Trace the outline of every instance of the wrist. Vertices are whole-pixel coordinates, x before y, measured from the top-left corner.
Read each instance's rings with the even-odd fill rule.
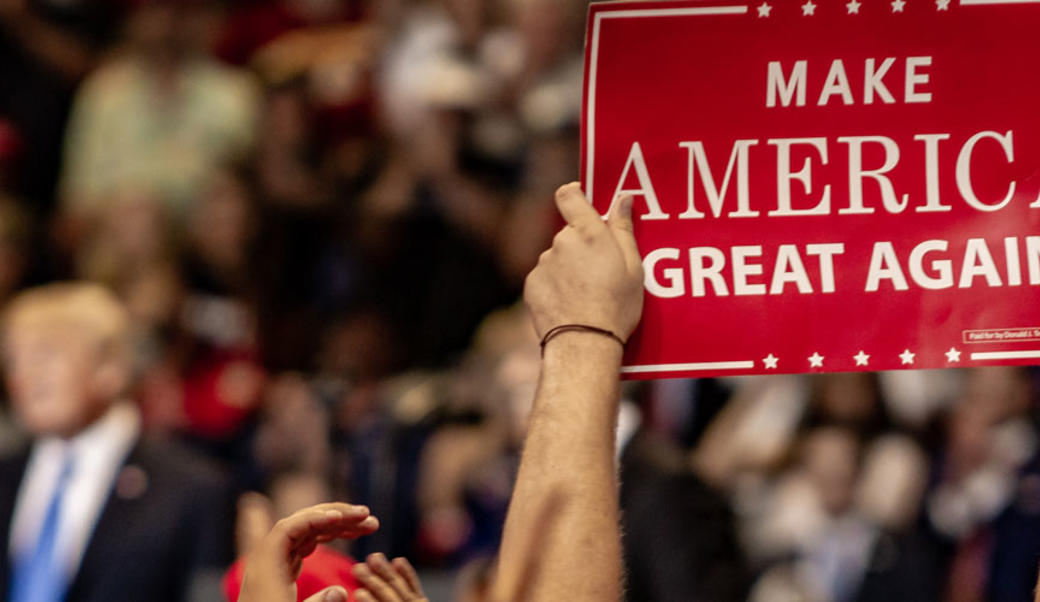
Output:
[[[623,353],[623,347],[612,338],[594,332],[582,331],[569,331],[561,333],[548,342],[544,349],[539,387],[541,392],[536,399],[536,406],[542,406],[538,399],[567,399],[566,409],[556,407],[554,411],[562,411],[567,414],[593,412],[585,417],[599,416],[611,424],[615,421],[620,371]],[[610,408],[604,415],[600,416],[599,410]]]
[[[583,332],[597,335],[611,339],[623,348],[627,342],[612,330],[589,324],[576,322],[561,324],[548,329],[542,337],[540,344],[543,357],[545,352],[545,348],[550,341],[560,335],[570,332]]]
[[[613,336],[591,330],[577,329],[563,329],[546,338],[542,351],[544,360],[551,363],[580,364],[591,362],[602,363],[606,362],[620,364],[624,349],[621,341]]]

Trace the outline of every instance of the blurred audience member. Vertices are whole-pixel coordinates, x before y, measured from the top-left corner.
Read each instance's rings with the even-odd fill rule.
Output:
[[[102,574],[100,550],[141,545],[137,520],[184,501],[163,475],[210,474],[191,455],[156,455],[155,436],[180,440],[232,469],[231,489],[264,491],[242,498],[238,519],[240,555],[257,548],[276,518],[331,497],[365,503],[383,520],[380,531],[353,544],[359,557],[376,550],[412,558],[419,570],[459,571],[459,600],[488,600],[491,569],[539,382],[538,342],[518,297],[528,274],[563,223],[552,204],[556,184],[578,177],[584,0],[246,0],[215,4],[191,0],[0,0],[0,272],[0,302],[8,302],[25,285],[77,276],[110,288],[126,307],[130,373],[115,397],[139,400],[140,427],[102,436],[134,412],[117,400],[73,441],[108,439],[102,484],[90,489],[89,517],[73,516],[56,539],[69,573]],[[784,597],[824,602],[1021,600],[1030,596],[1040,546],[1040,372],[1033,368],[657,381],[625,392],[617,441],[628,599],[776,602]],[[9,540],[25,558],[35,544],[62,465],[43,430],[29,446],[9,415],[26,413],[14,388],[10,412],[0,408],[0,446],[15,452],[0,474],[0,518],[16,526]],[[62,375],[89,327],[40,336],[39,371]],[[173,539],[200,522],[187,518],[175,525],[156,520],[157,539]],[[324,547],[338,578],[346,574],[339,551]],[[113,543],[112,524],[126,520],[131,537]],[[55,391],[73,389],[64,376],[53,379]],[[89,546],[80,530],[99,524]],[[105,349],[83,360],[105,365]],[[106,507],[104,483],[116,483]],[[96,577],[74,577],[77,589]]]
[[[18,421],[33,437],[32,445],[0,463],[0,541],[4,541],[0,588],[12,602],[35,600],[107,600],[123,598],[128,592],[150,600],[187,600],[204,570],[218,568],[227,558],[225,531],[227,502],[221,477],[203,462],[173,447],[142,436],[138,409],[123,396],[130,381],[131,359],[128,313],[112,295],[94,284],[54,284],[23,293],[8,306],[4,324],[6,378]]]
[[[22,132],[22,155],[16,179],[0,184],[1,188],[25,198],[39,215],[46,215],[52,206],[59,166],[64,127],[75,86],[95,65],[119,32],[126,8],[124,2],[107,0],[5,0],[0,3],[0,71],[4,77],[4,84],[0,89],[0,120],[7,121],[14,130]]]
[[[216,54],[224,60],[234,65],[246,65],[260,52],[295,34],[299,35],[308,31],[344,22],[355,21],[361,16],[362,8],[359,0],[275,0],[261,3],[253,2],[243,3],[232,11],[224,24],[216,45]]]
[[[643,414],[633,401],[623,397],[618,426],[620,501],[624,530],[623,545],[625,558],[626,582],[625,599],[631,601],[670,601],[741,602],[746,600],[750,570],[738,541],[735,517],[725,496],[711,487],[689,469],[681,448],[672,441],[651,431],[644,422]]]
[[[179,333],[175,351],[184,383],[184,408],[188,432],[213,443],[235,439],[261,402],[266,375],[261,363],[258,305],[257,266],[252,263],[254,253],[259,243],[257,239],[258,219],[254,189],[248,171],[233,167],[225,167],[214,171],[208,178],[188,216],[185,251],[181,262],[185,293],[175,317]]]
[[[213,166],[248,151],[256,125],[256,91],[248,77],[216,62],[204,54],[210,9],[205,3],[156,0],[140,4],[129,17],[125,49],[89,76],[78,93],[68,130],[62,188],[64,210],[70,219],[90,223],[110,207],[113,199],[135,190],[153,197],[174,219],[182,219]]]
[[[927,515],[934,528],[951,542],[953,548],[945,599],[954,602],[986,600],[998,602],[1029,599],[1034,588],[1037,559],[1040,554],[1040,459],[1036,418],[1036,388],[1022,368],[986,368],[969,371],[959,402],[948,415],[946,444],[936,466],[936,481],[927,503]]]

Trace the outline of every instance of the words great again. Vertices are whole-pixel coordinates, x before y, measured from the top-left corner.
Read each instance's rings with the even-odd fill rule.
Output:
[[[1000,211],[1014,202],[1021,208],[1040,209],[1040,194],[1024,190],[1016,175],[1037,171],[1016,166],[1016,132],[1006,128],[954,133],[940,130],[889,135],[876,131],[853,135],[785,137],[739,137],[724,147],[718,141],[678,140],[674,148],[685,164],[685,196],[662,205],[655,188],[654,173],[665,165],[648,164],[641,141],[631,141],[614,193],[615,200],[628,193],[646,208],[638,220],[764,219],[838,215],[845,216],[939,214],[953,211],[955,206],[984,214]],[[730,247],[697,246],[644,249],[645,287],[648,294],[661,298],[832,293],[850,285],[865,292],[991,287],[1040,286],[1040,237],[980,232],[967,240],[933,239],[921,241],[836,242],[811,244],[736,244]],[[932,56],[865,58],[853,66],[838,58],[821,66],[804,59],[788,63],[769,61],[765,65],[765,109],[779,120],[792,113],[830,106],[843,111],[844,107],[895,104],[920,105],[935,102],[931,78]],[[658,152],[652,160],[675,166],[681,163]],[[866,258],[869,252],[869,265],[842,259],[849,257]],[[842,165],[829,165],[835,156]]]
[[[844,242],[803,245],[783,244],[770,251],[771,263],[765,264],[763,245],[741,245],[729,247],[728,252],[715,247],[702,246],[685,249],[666,247],[651,251],[644,257],[645,289],[651,295],[661,298],[722,296],[782,295],[788,290],[803,294],[836,292],[836,265],[846,250]],[[866,293],[882,290],[907,291],[912,283],[919,288],[935,290],[973,287],[978,279],[988,287],[1040,285],[1040,236],[1029,236],[1024,238],[1008,237],[997,243],[998,253],[993,252],[985,238],[968,238],[963,254],[951,255],[949,241],[936,239],[923,241],[901,256],[892,242],[882,241],[874,243],[863,289]]]

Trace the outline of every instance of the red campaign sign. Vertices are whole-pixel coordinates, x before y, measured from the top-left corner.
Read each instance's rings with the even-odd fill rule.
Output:
[[[938,368],[1039,362],[1040,350],[1040,77],[1036,76],[1040,0],[705,0],[701,1],[597,3],[590,7],[587,36],[582,182],[595,207],[604,215],[618,192],[635,195],[635,228],[646,270],[644,317],[627,350],[623,371],[627,378]]]

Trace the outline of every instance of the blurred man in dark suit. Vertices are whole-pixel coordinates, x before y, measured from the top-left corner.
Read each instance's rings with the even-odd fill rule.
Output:
[[[106,290],[90,284],[58,284],[27,291],[12,301],[5,316],[3,337],[5,373],[15,417],[33,438],[30,445],[0,463],[0,595],[10,602],[95,601],[128,600],[171,601],[187,599],[195,577],[205,568],[224,563],[230,510],[219,475],[191,456],[142,437],[138,409],[122,396],[130,381],[131,361],[128,318],[122,305]]]
[[[626,573],[625,601],[630,602],[738,602],[746,600],[751,574],[737,539],[736,520],[725,497],[691,471],[681,450],[671,441],[635,424],[628,414],[639,411],[623,401],[619,424],[619,501],[624,527],[623,549]],[[634,430],[626,433],[626,423]]]

